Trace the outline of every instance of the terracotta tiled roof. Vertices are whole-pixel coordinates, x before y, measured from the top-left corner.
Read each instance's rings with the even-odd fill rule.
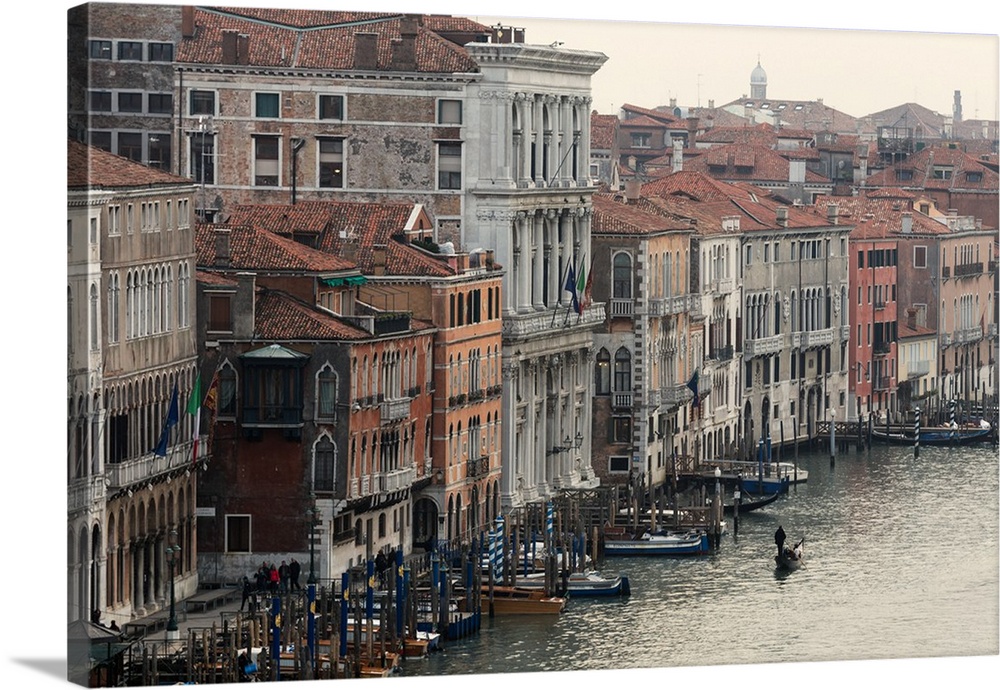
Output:
[[[618,116],[612,115],[603,115],[593,112],[591,116],[591,150],[604,149],[609,150],[613,147],[615,135],[619,124]]]
[[[785,155],[793,152],[777,152],[763,146],[756,146],[749,144],[735,143],[712,148],[705,154],[684,164],[693,171],[704,172],[728,180],[739,180],[751,182],[788,182],[790,162]],[[804,181],[815,183],[829,182],[828,178],[807,169]],[[722,171],[710,170],[710,166],[724,167]]]
[[[789,228],[808,228],[825,226],[825,222],[807,210],[780,202],[768,191],[746,183],[728,183],[717,180],[702,172],[685,170],[657,179],[642,186],[642,195],[665,211],[679,217],[693,218],[697,221],[696,231],[700,233],[721,232],[722,218],[740,216],[740,232],[752,232],[758,230],[772,230],[778,227],[776,219],[778,206],[786,208]]]
[[[238,281],[229,278],[219,273],[203,270],[196,270],[196,282],[215,287],[236,288],[238,285]]]
[[[751,127],[745,120],[744,124],[736,126],[714,127],[697,135],[697,143],[703,143],[724,144],[738,142],[752,143],[767,146],[773,146],[776,142],[777,137],[774,129],[771,125],[764,123]]]
[[[662,213],[653,213],[638,206],[626,203],[620,195],[598,194],[593,195],[594,218],[593,223],[593,234],[598,235],[643,235],[668,231],[691,231],[690,223],[669,218]]]
[[[132,188],[162,185],[192,185],[191,179],[176,176],[135,162],[74,140],[68,140],[67,157],[67,185],[69,189],[88,188],[100,189],[115,188]]]
[[[879,190],[873,190],[859,195],[847,197],[822,195],[817,197],[813,205],[808,208],[819,217],[826,218],[829,204],[836,204],[838,223],[842,225],[850,225],[855,226],[850,235],[851,239],[871,239],[893,237],[901,233],[903,213],[912,214],[912,232],[918,234],[933,235],[946,234],[948,230],[947,226],[918,212],[914,211],[912,205],[912,194],[909,199],[901,195],[886,194]]]
[[[341,257],[316,250],[253,225],[228,222],[215,224],[201,224],[197,226],[195,240],[198,266],[204,269],[220,268],[217,258],[217,231],[229,230],[229,258],[227,268],[231,270],[258,270],[324,273],[356,270],[355,264]]]
[[[976,190],[996,193],[1000,187],[1000,177],[997,172],[980,160],[958,149],[943,147],[929,147],[913,154],[903,161],[869,176],[865,182],[866,186],[898,186],[912,188],[955,190]],[[939,179],[934,177],[934,166],[947,166],[951,168],[951,177]],[[969,171],[978,175],[978,181],[968,176]],[[904,171],[909,172],[909,178],[904,177]]]
[[[668,127],[664,122],[642,115],[636,117],[621,121],[619,125],[620,128],[631,128],[636,127],[647,128],[664,129]]]
[[[374,246],[386,246],[386,275],[444,277],[455,275],[456,271],[441,257],[435,257],[404,242],[393,240],[393,236],[402,234],[415,206],[407,203],[381,203],[306,201],[290,205],[239,205],[232,207],[228,222],[250,226],[289,237],[295,234],[314,234],[316,251],[332,258],[345,256],[350,249],[354,249],[353,261],[364,275],[373,275],[375,262]]]
[[[214,65],[222,62],[222,36],[224,30],[232,30],[248,36],[248,59],[251,66],[325,69],[355,69],[355,33],[376,33],[377,70],[389,70],[392,60],[392,41],[401,38],[401,14],[328,12],[311,10],[242,8],[219,12],[198,8],[195,12],[197,31],[194,38],[184,39],[178,47],[177,62]],[[415,41],[416,71],[446,73],[479,71],[477,65],[462,48],[424,27],[418,26]]]
[[[280,291],[258,287],[255,302],[255,336],[260,340],[284,341],[291,340],[358,340],[369,339],[373,337],[370,333],[330,314]]]
[[[664,110],[644,108],[631,104],[623,104],[620,109],[627,115],[632,114],[638,116],[647,116],[657,121],[661,124],[666,124],[673,128],[686,128],[686,122],[682,119],[677,118],[671,113]],[[626,118],[623,122],[631,121]]]

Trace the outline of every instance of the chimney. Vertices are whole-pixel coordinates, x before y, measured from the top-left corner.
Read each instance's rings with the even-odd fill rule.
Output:
[[[194,6],[184,5],[181,9],[181,30],[182,38],[191,38],[195,36]]]
[[[374,33],[365,33],[359,32],[355,34],[355,45],[354,68],[360,70],[377,70],[377,44],[378,34]]]
[[[675,98],[670,98],[669,101],[669,107],[672,109],[676,108],[677,104],[677,99]]]
[[[827,221],[832,225],[838,225],[838,205],[835,203],[827,203]]]
[[[342,257],[349,261],[356,264],[358,248],[356,241],[352,240],[345,241],[341,248]]]
[[[699,123],[699,118],[696,116],[689,116],[686,118],[688,137],[688,141],[687,146],[694,149],[695,145]]]
[[[636,201],[640,198],[641,184],[640,180],[627,180],[625,183],[625,195],[627,202],[631,203]]]
[[[917,310],[911,307],[906,309],[906,323],[907,327],[911,330],[915,330],[917,326],[916,319],[917,314]]]
[[[901,214],[901,229],[902,233],[907,234],[912,233],[912,226],[913,216],[912,212],[905,212]]]
[[[249,65],[249,34],[239,34],[237,38],[236,60],[236,64],[245,65]]]
[[[714,99],[709,99],[708,102],[708,107],[709,109],[713,109],[715,108],[714,103]]]
[[[231,230],[227,228],[215,228],[215,260],[214,265],[217,267],[230,267],[230,242]]]
[[[403,16],[400,25],[400,32],[401,38],[392,42],[391,51],[391,65],[393,69],[407,71],[416,71],[416,52],[415,45],[420,23],[420,16],[412,14]]]
[[[237,50],[238,32],[233,30],[224,30],[222,33],[222,60],[223,64],[232,65],[238,64],[237,57]]]
[[[237,284],[237,291],[232,305],[233,323],[233,336],[240,339],[250,339],[254,337],[255,329],[255,317],[256,285],[255,274],[250,272],[241,272],[236,274]]]
[[[788,208],[785,206],[778,206],[776,209],[776,221],[779,227],[787,227],[788,221]]]
[[[678,172],[683,170],[683,143],[681,139],[677,138],[673,139],[672,162],[672,172]]]
[[[493,249],[486,250],[485,263],[486,267],[491,270],[493,269],[495,258],[495,253]]]
[[[386,275],[386,245],[373,245],[373,275],[378,276],[382,276]]]

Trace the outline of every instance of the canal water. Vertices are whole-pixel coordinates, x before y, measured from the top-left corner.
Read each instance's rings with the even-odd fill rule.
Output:
[[[832,466],[828,452],[800,453],[799,464],[809,471],[808,482],[792,488],[789,495],[759,511],[741,516],[738,537],[730,527],[717,554],[694,558],[620,557],[607,559],[601,570],[629,575],[632,597],[612,601],[573,599],[559,617],[499,617],[486,621],[478,636],[448,643],[447,650],[422,661],[407,661],[403,673],[407,676],[648,668],[748,663],[993,655],[998,654],[998,452],[991,446],[957,449],[922,447],[917,459],[909,447],[876,446],[869,451],[840,453]],[[805,536],[805,567],[783,575],[775,571],[773,534],[780,523],[792,544]]]

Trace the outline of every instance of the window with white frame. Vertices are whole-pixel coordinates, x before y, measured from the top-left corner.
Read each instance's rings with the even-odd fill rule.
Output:
[[[226,361],[219,370],[218,375],[219,387],[218,410],[217,414],[219,418],[224,418],[228,419],[235,418],[237,411],[237,373],[230,363]]]
[[[337,386],[337,376],[330,364],[326,363],[316,375],[316,419],[330,420],[335,418],[336,414]]]
[[[216,96],[214,91],[200,90],[191,90],[189,93],[189,115],[209,115],[214,116],[216,113]]]
[[[919,246],[914,246],[913,255],[913,264],[914,268],[927,268],[927,246],[917,245]]]
[[[462,142],[438,142],[438,189],[458,190],[462,188]]]
[[[89,45],[89,57],[92,59],[101,59],[110,60],[112,57],[112,42],[109,40],[90,40]]]
[[[98,292],[96,284],[91,284],[90,289],[89,319],[90,337],[90,350],[95,352],[98,348],[99,342],[99,337]]]
[[[172,62],[174,57],[174,45],[171,43],[150,42],[148,46],[148,61],[153,62]]]
[[[279,138],[275,136],[254,136],[254,186],[279,186]]]
[[[631,299],[632,295],[632,266],[631,257],[625,252],[618,252],[613,259],[613,291],[612,295],[614,299]]]
[[[438,124],[462,124],[462,103],[460,100],[448,99],[442,99],[438,101]]]
[[[88,110],[92,112],[112,112],[112,91],[88,91]]]
[[[335,188],[339,189],[344,187],[343,162],[344,164],[343,139],[321,138],[318,142],[319,153],[318,172],[319,188]]]
[[[320,94],[318,97],[318,117],[322,120],[344,120],[344,98],[342,95]]]
[[[132,60],[141,61],[143,58],[143,43],[138,41],[118,41],[118,60]]]
[[[272,119],[279,118],[280,114],[280,94],[271,92],[259,92],[254,94],[254,116],[257,118],[265,118]]]
[[[135,113],[143,113],[143,92],[138,92],[120,91],[117,95],[117,109],[120,112]]]
[[[116,204],[108,206],[108,236],[119,235],[121,231],[121,206]]]
[[[225,551],[228,553],[247,553],[251,552],[251,515],[247,514],[227,514],[225,517]]]
[[[317,440],[313,448],[314,471],[313,482],[313,489],[317,492],[331,492],[335,490],[335,479],[336,447],[329,435],[323,434]]]
[[[108,329],[108,341],[116,344],[119,340],[120,279],[118,272],[113,272],[109,275],[108,286],[108,313],[107,317]]]
[[[180,229],[188,228],[190,225],[190,206],[188,198],[178,199],[177,210],[178,215],[177,222],[177,227]]]

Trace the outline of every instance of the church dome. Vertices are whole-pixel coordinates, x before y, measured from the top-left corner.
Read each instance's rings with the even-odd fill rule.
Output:
[[[753,70],[750,78],[751,84],[767,84],[767,76],[759,61],[757,65]]]

